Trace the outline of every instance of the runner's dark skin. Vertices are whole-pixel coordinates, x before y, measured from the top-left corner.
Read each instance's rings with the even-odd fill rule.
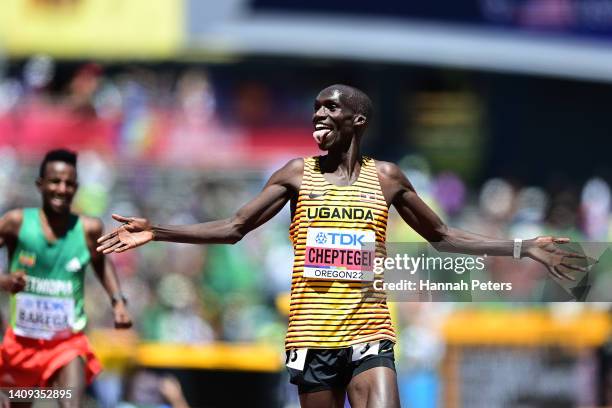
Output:
[[[302,178],[304,163],[302,158],[292,160],[272,175],[260,194],[237,211],[233,217],[217,221],[181,226],[157,225],[144,218],[126,217],[114,214],[114,218],[124,224],[114,231],[100,238],[98,250],[106,254],[113,252],[122,252],[144,244],[152,240],[201,244],[220,243],[234,244],[251,231],[268,221],[289,202],[294,213]],[[326,181],[339,186],[349,186],[357,180],[361,169],[361,159],[360,142],[368,124],[368,111],[354,102],[359,91],[345,85],[333,85],[321,91],[315,100],[313,117],[314,137],[320,149],[328,152],[321,160],[321,167]],[[395,207],[405,222],[428,241],[447,252],[509,256],[513,256],[513,241],[490,238],[447,226],[419,197],[411,184],[397,165],[382,161],[375,161],[380,183],[387,205]],[[354,376],[346,388],[300,394],[300,400],[302,408],[343,407],[345,391],[353,408],[399,407],[399,396],[395,371],[386,367],[375,367]],[[560,250],[555,244],[570,242],[567,238],[540,237],[524,241],[522,255],[544,264],[555,278],[575,280],[567,273],[586,269],[572,264],[569,260],[582,256]]]
[[[43,203],[40,215],[43,232],[47,241],[52,242],[63,236],[68,231],[71,212],[70,207],[78,187],[76,169],[73,165],[60,161],[51,161],[46,164],[43,177],[38,179],[36,183],[41,194]],[[103,223],[97,218],[81,216],[86,237],[86,241],[91,255],[91,264],[96,275],[109,295],[120,293],[120,286],[113,265],[104,256],[95,249],[97,239],[101,236],[103,229]],[[58,400],[61,407],[83,407],[83,398],[86,385],[85,378],[84,362],[81,358],[77,358],[58,370],[51,379],[50,383],[52,387],[67,389],[72,389],[72,399]],[[10,259],[13,255],[17,244],[17,240],[23,217],[22,208],[7,212],[0,220],[0,239],[7,247]],[[27,278],[26,274],[18,273],[0,275],[0,288],[12,293],[16,293],[24,289]],[[113,308],[113,315],[116,328],[129,328],[132,324],[131,319],[123,300],[118,300]],[[26,407],[28,403],[12,405]]]

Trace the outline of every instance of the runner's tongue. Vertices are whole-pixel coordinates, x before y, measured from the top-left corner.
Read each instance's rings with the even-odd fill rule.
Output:
[[[318,129],[320,130],[316,130],[313,132],[313,136],[317,144],[321,144],[330,131],[329,129]]]

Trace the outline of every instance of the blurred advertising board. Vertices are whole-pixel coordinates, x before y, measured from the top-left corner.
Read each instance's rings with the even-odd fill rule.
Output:
[[[448,408],[471,407],[559,407],[600,406],[597,399],[599,381],[604,377],[598,362],[600,347],[606,348],[610,337],[610,317],[606,311],[583,311],[574,303],[552,303],[549,311],[544,309],[516,310],[465,310],[454,313],[442,325],[447,348],[441,368],[444,387],[443,406]]]
[[[316,13],[337,14],[374,17],[389,17],[397,19],[425,20],[435,22],[466,24],[483,27],[528,30],[541,33],[555,33],[585,36],[608,37],[612,34],[612,0],[472,0],[457,2],[445,0],[436,0],[425,2],[409,2],[397,1],[375,2],[364,0],[341,0],[332,2],[321,0],[296,0],[289,2],[282,0],[255,0],[253,6],[256,11],[289,11],[299,13]]]
[[[87,57],[110,58],[163,58],[174,54],[181,42],[183,26],[183,2],[179,0],[132,0],[128,1],[116,0],[4,0],[0,17],[0,48],[11,57],[21,57],[36,53],[44,53],[63,58],[80,58]]]

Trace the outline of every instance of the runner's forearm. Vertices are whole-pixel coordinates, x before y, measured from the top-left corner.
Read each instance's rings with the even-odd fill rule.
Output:
[[[92,265],[97,277],[111,300],[115,297],[121,294],[121,288],[113,263],[101,256],[100,259],[96,259],[92,261]]]
[[[152,230],[154,234],[154,240],[185,243],[206,244],[233,244],[239,241],[245,234],[245,225],[237,221],[236,217],[227,219],[197,224],[185,225],[153,225]]]
[[[483,255],[485,254],[495,256],[513,256],[514,241],[488,237],[478,234],[454,228],[446,227],[442,235],[442,239],[438,242],[430,242],[438,250],[444,252],[460,253],[474,255]],[[529,241],[523,242],[523,254],[529,248]]]

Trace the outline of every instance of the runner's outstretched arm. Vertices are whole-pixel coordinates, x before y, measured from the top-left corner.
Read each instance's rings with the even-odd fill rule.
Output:
[[[285,205],[298,191],[303,169],[303,159],[294,159],[272,175],[260,193],[252,200],[237,211],[235,215],[227,219],[188,225],[155,225],[145,218],[124,217],[113,213],[113,219],[125,223],[112,232],[98,239],[99,246],[97,250],[106,254],[113,252],[121,252],[145,244],[151,240],[201,244],[222,243],[233,244],[239,241],[249,232],[266,222],[279,212]]]
[[[477,255],[513,256],[514,241],[488,237],[447,226],[420,198],[409,181],[398,166],[392,163],[380,162],[379,171],[381,183],[387,202],[394,206],[404,221],[437,249],[441,251]],[[522,255],[533,259],[545,265],[553,276],[563,279],[576,280],[567,272],[574,271],[584,272],[588,269],[570,262],[576,259],[585,259],[585,256],[559,249],[555,245],[569,242],[569,238],[543,237],[523,241]]]
[[[111,300],[115,328],[120,329],[130,328],[132,325],[131,317],[127,309],[126,301],[121,291],[120,284],[112,262],[103,255],[95,250],[97,244],[97,240],[102,234],[103,228],[103,224],[99,219],[86,217],[84,225],[87,237],[87,242],[91,255],[91,263],[95,273]]]

